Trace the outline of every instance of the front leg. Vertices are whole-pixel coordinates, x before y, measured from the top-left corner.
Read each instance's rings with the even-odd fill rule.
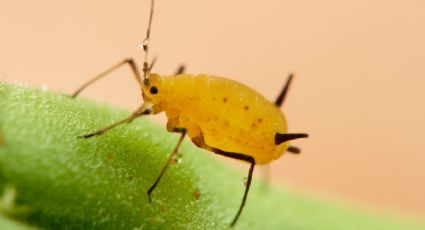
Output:
[[[94,136],[101,135],[114,128],[122,124],[129,123],[133,121],[135,119],[143,115],[147,115],[152,113],[152,111],[146,103],[144,103],[128,117],[124,119],[110,125],[104,128],[98,130],[92,133],[87,134],[79,136],[77,137],[80,138],[89,138]]]

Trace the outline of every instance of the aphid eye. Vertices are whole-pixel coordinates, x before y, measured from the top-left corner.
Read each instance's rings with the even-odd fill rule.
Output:
[[[154,86],[150,88],[150,93],[153,94],[157,94],[158,92],[158,91],[157,87]]]

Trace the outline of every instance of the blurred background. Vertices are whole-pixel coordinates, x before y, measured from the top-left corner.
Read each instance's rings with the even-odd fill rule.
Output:
[[[422,145],[425,113],[425,2],[417,0],[338,1],[334,0],[312,1],[267,0],[263,1],[229,0],[202,1],[188,0],[173,1],[157,0],[151,39],[151,55],[159,57],[154,71],[163,74],[172,74],[181,62],[188,66],[187,72],[195,74],[204,73],[229,77],[252,87],[272,101],[277,96],[289,72],[294,71],[296,77],[283,109],[289,121],[290,131],[310,133],[310,139],[296,141],[303,151],[300,156],[286,155],[271,164],[272,182],[321,198],[425,220],[425,151]],[[145,36],[149,9],[149,0],[115,1],[55,1],[51,0],[29,1],[1,0],[0,8],[0,78],[7,82],[21,83],[35,87],[46,87],[55,91],[71,93],[86,80],[127,57],[134,57],[141,65],[143,54],[139,46]],[[85,92],[83,96],[133,110],[141,103],[140,92],[128,68],[122,68]]]

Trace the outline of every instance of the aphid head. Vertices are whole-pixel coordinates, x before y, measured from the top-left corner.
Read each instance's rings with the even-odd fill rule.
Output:
[[[158,103],[160,99],[162,96],[162,90],[161,92],[162,86],[162,78],[159,74],[150,73],[149,78],[145,80],[143,85],[142,92],[143,98],[145,102]]]

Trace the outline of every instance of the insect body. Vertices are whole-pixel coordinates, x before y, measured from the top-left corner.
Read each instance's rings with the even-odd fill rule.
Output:
[[[247,182],[241,205],[231,224],[232,227],[237,221],[244,207],[252,179],[253,169],[256,164],[266,164],[276,159],[286,152],[299,153],[299,149],[289,145],[288,141],[299,138],[305,138],[309,135],[302,133],[287,133],[287,126],[285,117],[279,109],[284,100],[292,79],[291,74],[274,104],[269,101],[252,89],[240,83],[226,78],[206,75],[193,75],[183,74],[185,68],[181,67],[173,76],[163,76],[151,73],[153,63],[149,65],[148,60],[148,47],[153,11],[153,0],[152,0],[148,30],[143,46],[145,53],[145,59],[143,69],[143,75],[141,75],[133,59],[127,59],[117,64],[86,83],[74,93],[73,97],[77,96],[84,88],[103,77],[120,66],[129,64],[141,89],[144,101],[142,105],[128,117],[96,132],[84,135],[79,137],[87,138],[103,134],[116,126],[130,122],[140,116],[165,112],[168,119],[167,130],[181,134],[179,141],[153,184],[148,191],[148,197],[151,202],[151,195],[177,152],[186,134],[190,137],[193,143],[199,147],[220,155],[244,161],[250,164]]]
[[[143,87],[144,100],[155,105],[155,113],[165,111],[168,119],[167,128],[171,131],[177,129],[186,129],[188,135],[198,147],[212,146],[224,151],[240,153],[246,153],[255,158],[256,164],[265,164],[277,158],[286,151],[288,146],[287,142],[276,145],[275,140],[276,133],[286,133],[287,129],[285,117],[277,107],[252,89],[240,83],[226,78],[204,75],[193,76],[189,75],[180,75],[168,77],[162,77],[156,74],[151,74],[149,85]]]

